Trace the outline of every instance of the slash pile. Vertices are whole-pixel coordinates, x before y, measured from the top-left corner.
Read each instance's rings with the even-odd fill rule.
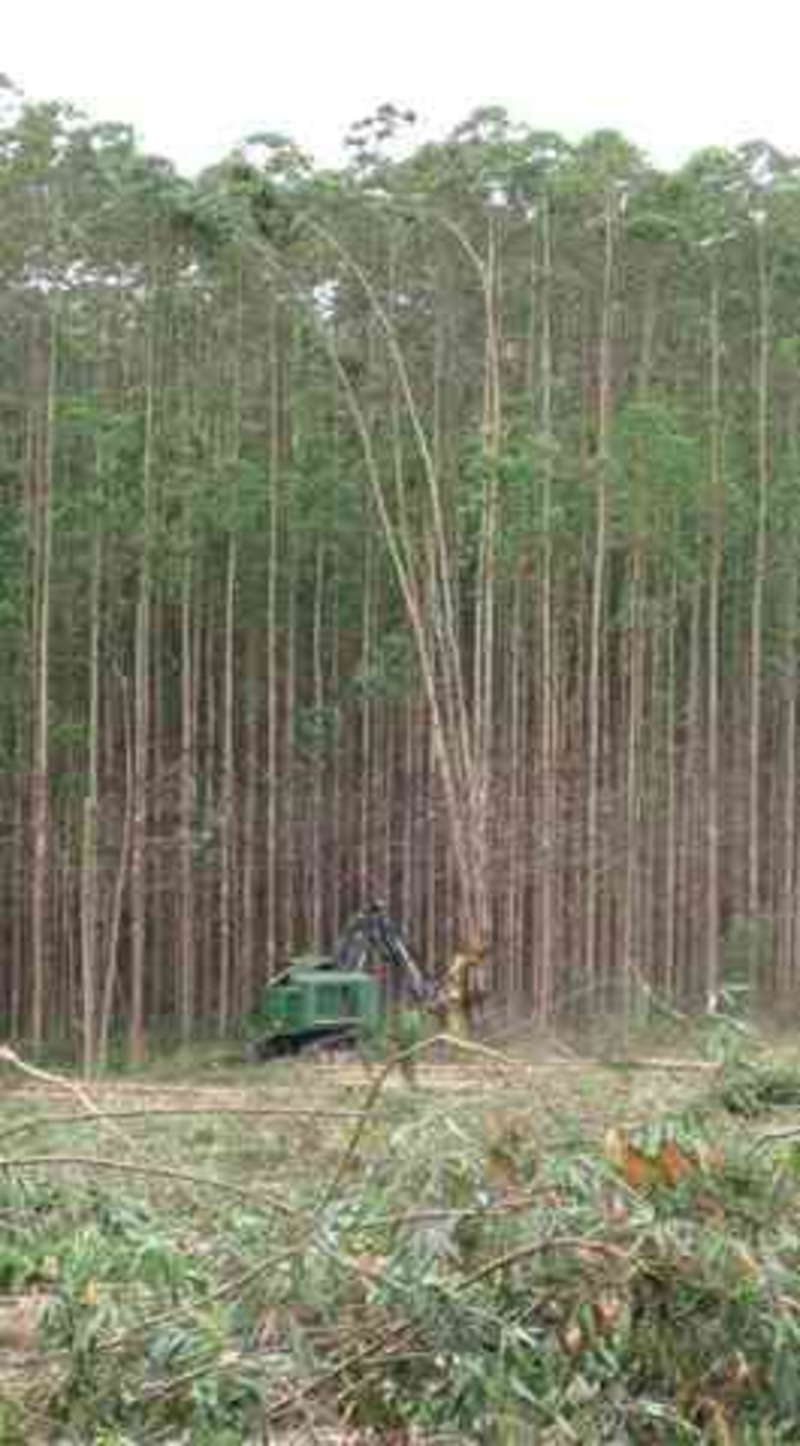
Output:
[[[800,1440],[800,1157],[790,1131],[757,1134],[753,1116],[728,1112],[725,1076],[654,1077],[640,1071],[488,1069],[466,1064],[454,1088],[423,1068],[416,1089],[382,1076],[327,1079],[325,1068],[280,1067],[245,1090],[140,1097],[120,1086],[94,1090],[95,1112],[74,1112],[38,1096],[4,1095],[0,1215],[0,1437],[6,1443],[91,1440],[101,1446],[163,1441],[197,1446],[299,1439],[347,1442],[641,1443],[774,1443]]]

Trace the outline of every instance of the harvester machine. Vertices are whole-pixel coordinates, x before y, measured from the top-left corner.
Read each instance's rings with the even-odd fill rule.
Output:
[[[290,960],[289,966],[266,985],[258,1008],[250,1022],[251,1052],[256,1059],[265,1060],[298,1055],[303,1052],[354,1047],[384,1033],[392,1010],[433,1007],[437,990],[417,963],[403,937],[381,903],[373,903],[351,921],[330,956],[301,955]]]

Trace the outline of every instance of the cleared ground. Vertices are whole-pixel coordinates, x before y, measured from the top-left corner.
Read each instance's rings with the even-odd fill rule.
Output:
[[[89,1087],[31,1076],[12,1061],[0,1072],[0,1441],[111,1443],[321,1441],[560,1443],[778,1442],[800,1440],[800,1393],[795,1362],[800,1341],[800,1177],[793,1138],[772,1138],[800,1119],[800,1077],[792,1057],[752,1047],[747,1058],[716,1067],[696,1051],[621,1067],[541,1047],[457,1055],[445,1045],[419,1061],[413,1078],[356,1062],[247,1067],[210,1055]]]

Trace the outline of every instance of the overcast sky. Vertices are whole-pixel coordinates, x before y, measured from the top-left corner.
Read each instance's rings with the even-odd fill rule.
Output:
[[[698,147],[761,138],[800,154],[800,0],[482,0],[224,0],[2,0],[0,68],[32,99],[70,99],[98,119],[130,122],[145,145],[191,172],[219,158],[248,134],[258,130],[285,131],[324,162],[334,160],[348,125],[386,100],[418,110],[423,134],[442,134],[480,104],[506,104],[514,118],[576,138],[598,127],[618,128],[661,164],[673,164]]]

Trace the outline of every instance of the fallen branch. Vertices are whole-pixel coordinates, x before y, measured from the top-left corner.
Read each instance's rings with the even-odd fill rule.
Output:
[[[265,1421],[271,1422],[295,1410],[302,1410],[309,1399],[356,1367],[372,1367],[382,1363],[387,1349],[409,1344],[423,1329],[422,1323],[404,1320],[393,1325],[372,1341],[365,1344],[300,1388],[287,1393],[266,1410]],[[627,1260],[629,1252],[611,1243],[571,1236],[554,1236],[518,1247],[494,1258],[456,1283],[452,1294],[459,1295],[475,1284],[519,1262],[545,1252],[560,1249],[581,1250],[607,1258]]]
[[[306,1119],[312,1122],[318,1119],[337,1119],[351,1121],[360,1119],[363,1111],[296,1109],[277,1107],[230,1107],[218,1108],[202,1106],[198,1108],[179,1108],[102,1111],[90,1115],[69,1113],[32,1117],[3,1132],[4,1141],[34,1132],[40,1128],[55,1127],[66,1124],[88,1125],[119,1121],[145,1120],[149,1122],[160,1119],[210,1118],[269,1118]]]
[[[392,1228],[441,1221],[457,1222],[475,1219],[490,1219],[497,1216],[519,1213],[529,1208],[536,1199],[551,1192],[552,1186],[543,1186],[518,1196],[502,1199],[487,1205],[459,1208],[431,1207],[358,1219],[358,1231],[367,1231],[377,1228]]]
[[[50,1088],[65,1092],[77,1099],[89,1115],[95,1117],[102,1117],[102,1112],[89,1093],[79,1082],[51,1073],[24,1061],[10,1045],[0,1045],[0,1064],[5,1063],[29,1078]],[[115,1130],[119,1137],[126,1139],[123,1131]]]
[[[754,1140],[751,1148],[754,1152],[762,1148],[780,1144],[784,1142],[800,1139],[800,1124],[763,1133]]]
[[[417,1322],[403,1321],[390,1327],[374,1340],[362,1346],[303,1386],[283,1396],[264,1412],[264,1423],[269,1423],[294,1410],[301,1410],[306,1402],[327,1386],[333,1384],[354,1367],[369,1363],[372,1357],[381,1357],[387,1348],[404,1343],[407,1337],[412,1337],[421,1329]]]
[[[387,1060],[374,1079],[367,1094],[361,1117],[344,1151],[339,1163],[320,1200],[318,1210],[323,1209],[335,1195],[353,1159],[374,1112],[383,1089],[393,1071],[444,1045],[448,1046],[464,1054],[488,1059],[506,1069],[517,1073],[526,1069],[525,1065],[498,1051],[474,1041],[468,1041],[446,1034],[439,1034],[428,1039],[419,1041],[402,1051],[394,1054]]]
[[[534,1242],[529,1242],[493,1258],[459,1281],[456,1287],[456,1293],[460,1294],[469,1287],[530,1258],[556,1250],[568,1250],[616,1260],[627,1260],[630,1254],[618,1244],[573,1236],[553,1236]]]
[[[0,1169],[17,1170],[57,1167],[105,1171],[137,1175],[148,1178],[157,1178],[204,1187],[235,1195],[251,1202],[261,1200],[271,1208],[291,1218],[298,1217],[298,1211],[283,1200],[260,1187],[256,1189],[241,1186],[229,1181],[153,1164],[142,1164],[90,1156],[45,1156],[0,1157]]]
[[[623,1071],[662,1071],[670,1073],[692,1072],[705,1073],[720,1073],[723,1067],[721,1062],[698,1059],[647,1057],[643,1058],[626,1058],[603,1060],[585,1060],[580,1065],[584,1069],[609,1069]],[[558,1068],[578,1068],[579,1062],[566,1060],[554,1066]]]

